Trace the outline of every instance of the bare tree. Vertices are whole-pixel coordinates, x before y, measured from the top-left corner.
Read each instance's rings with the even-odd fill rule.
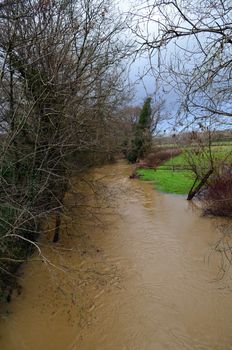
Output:
[[[178,107],[173,129],[175,133],[179,131],[189,131],[198,136],[194,141],[195,145],[187,151],[189,165],[196,175],[196,181],[190,191],[188,199],[192,198],[207,181],[212,174],[219,171],[221,164],[230,158],[230,150],[219,164],[212,151],[212,134],[219,129],[231,128],[231,109],[232,91],[231,84],[232,62],[231,58],[232,48],[232,25],[231,21],[232,9],[230,0],[203,0],[199,1],[161,0],[152,1],[148,0],[137,5],[136,13],[132,14],[135,22],[131,27],[134,34],[137,38],[137,44],[142,52],[147,52],[149,56],[150,69],[166,90],[175,94]],[[197,157],[194,153],[200,146],[202,154]],[[200,140],[204,133],[204,143]]]
[[[197,1],[183,1],[175,0],[171,1],[163,0],[151,1],[147,0],[143,4],[138,6],[141,10],[134,15],[136,26],[133,30],[137,37],[138,44],[142,50],[148,51],[151,58],[152,68],[158,74],[167,79],[170,85],[181,99],[181,112],[179,116],[184,116],[184,123],[182,118],[178,120],[182,126],[187,124],[210,123],[214,122],[216,126],[226,125],[230,126],[231,108],[231,72],[232,66],[231,55],[232,33],[231,18],[232,8],[229,0]],[[153,55],[158,55],[156,67],[152,62]]]
[[[69,185],[68,178],[74,169],[80,171],[107,157],[109,152],[113,154],[117,148],[114,129],[117,109],[123,102],[125,94],[125,85],[123,79],[125,68],[123,61],[129,52],[130,46],[123,38],[122,33],[126,27],[121,17],[117,15],[110,1],[92,0],[77,1],[69,0],[56,1],[14,0],[2,1],[0,9],[0,31],[1,95],[0,128],[3,135],[1,139],[0,176],[0,195],[1,199],[0,210],[0,250],[4,257],[11,260],[18,251],[21,260],[27,256],[28,250],[24,245],[34,247],[33,241],[39,233],[41,220],[54,213],[57,222],[53,242],[58,241],[64,197]],[[0,262],[0,268],[3,274],[11,270],[8,264]]]

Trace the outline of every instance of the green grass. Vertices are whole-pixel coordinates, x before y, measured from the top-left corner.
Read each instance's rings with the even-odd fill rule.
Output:
[[[181,154],[172,158],[171,158],[161,165],[166,166],[183,166],[183,167],[187,165],[186,157],[184,153],[181,153]]]
[[[206,151],[200,154],[195,154],[192,152],[186,149],[179,155],[175,157],[171,158],[161,165],[161,167],[173,167],[171,166],[184,167],[182,168],[188,167],[188,163],[187,159],[188,157],[188,153],[190,153],[192,158],[195,162],[197,164],[202,165],[203,163],[207,165],[210,161],[210,157],[208,152]],[[224,159],[228,162],[232,162],[232,147],[230,146],[214,146],[216,147],[212,147],[213,159],[214,157],[215,162],[219,162]]]
[[[210,159],[208,151],[196,154],[189,148],[185,148],[181,154],[175,157],[171,158],[162,164],[156,171],[153,169],[138,169],[137,172],[141,177],[142,180],[147,181],[151,181],[155,183],[155,188],[163,192],[179,194],[187,194],[192,186],[195,178],[194,174],[189,169],[188,160],[187,162],[188,154],[191,154],[192,159],[199,168],[200,169],[208,169],[210,165]],[[226,162],[232,162],[232,143],[228,143],[221,145],[219,143],[215,143],[212,148],[213,157],[216,164],[221,162],[220,161],[226,158]]]
[[[147,181],[153,181],[155,185],[155,188],[163,192],[179,194],[187,194],[192,185],[194,180],[191,172],[187,171],[177,171],[163,170],[143,169],[138,169],[138,173],[141,177],[142,180]]]

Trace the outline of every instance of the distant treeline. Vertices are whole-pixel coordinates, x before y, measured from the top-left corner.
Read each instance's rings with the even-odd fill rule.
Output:
[[[153,139],[154,143],[158,144],[159,145],[175,145],[180,142],[181,143],[183,143],[194,137],[201,137],[205,138],[206,141],[207,139],[205,136],[206,132],[194,131],[192,132],[187,132],[169,135],[167,136],[162,136],[156,137]],[[211,131],[211,141],[215,143],[225,143],[232,142],[232,130],[224,130],[222,131]]]

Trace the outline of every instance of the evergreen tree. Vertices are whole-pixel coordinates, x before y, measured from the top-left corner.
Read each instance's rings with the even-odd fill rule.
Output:
[[[145,101],[139,117],[138,123],[134,126],[134,136],[132,140],[131,149],[127,156],[127,159],[131,162],[136,162],[139,158],[143,158],[150,149],[152,140],[151,127],[152,118],[151,113],[152,113],[151,108],[151,101],[152,101],[151,97],[148,97]]]

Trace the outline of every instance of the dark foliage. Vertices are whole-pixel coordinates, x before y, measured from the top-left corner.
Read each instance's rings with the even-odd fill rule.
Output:
[[[230,171],[228,173],[217,177],[211,181],[208,185],[207,190],[204,196],[205,211],[210,214],[222,216],[232,216],[232,177]]]
[[[164,149],[166,150],[162,150],[152,153],[151,153],[145,158],[144,163],[145,163],[147,167],[155,168],[157,167],[169,159],[176,156],[180,154],[182,152],[178,149]]]
[[[151,112],[152,114],[151,107],[151,99],[149,96],[145,101],[139,117],[138,123],[134,125],[134,133],[133,138],[131,144],[131,149],[127,152],[126,157],[130,162],[135,163],[137,160],[142,158],[150,151],[152,139],[151,129],[152,119]]]

